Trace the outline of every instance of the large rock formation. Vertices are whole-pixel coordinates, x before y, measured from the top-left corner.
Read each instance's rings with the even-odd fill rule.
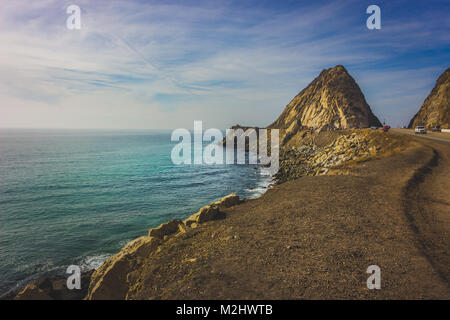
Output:
[[[279,117],[269,128],[286,129],[286,137],[291,136],[304,127],[323,129],[321,128],[332,127],[347,129],[347,128],[377,126],[381,126],[380,122],[372,112],[355,80],[349,75],[347,71],[341,64],[337,66],[323,71],[311,83],[296,96],[292,100],[286,107]]]
[[[409,124],[410,129],[416,126],[424,126],[429,127],[440,126],[443,128],[450,128],[450,68],[448,68],[438,79],[434,87],[429,95],[426,99],[418,112],[411,120]]]

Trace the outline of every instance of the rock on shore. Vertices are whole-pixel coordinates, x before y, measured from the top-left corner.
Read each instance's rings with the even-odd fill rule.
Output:
[[[88,292],[87,299],[125,299],[129,291],[133,291],[136,287],[140,285],[138,273],[139,267],[150,257],[152,253],[162,249],[160,247],[165,241],[169,241],[173,237],[177,237],[185,233],[203,223],[223,218],[225,214],[221,210],[235,205],[240,202],[238,194],[231,194],[202,208],[195,214],[184,221],[178,220],[172,220],[157,227],[150,230],[147,236],[143,236],[134,240],[126,245],[119,253],[111,257],[98,269],[92,274]]]
[[[18,292],[12,292],[0,298],[6,300],[81,300],[87,295],[88,286],[93,270],[81,273],[81,290],[74,289],[70,291],[67,287],[67,277],[64,275],[58,275],[46,276],[27,285]]]

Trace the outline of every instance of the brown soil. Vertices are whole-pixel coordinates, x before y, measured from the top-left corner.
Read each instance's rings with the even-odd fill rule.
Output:
[[[450,185],[450,144],[422,140],[411,136],[412,147],[392,156],[356,164],[352,167],[350,175],[307,176],[276,186],[261,197],[227,209],[225,219],[206,223],[180,236],[171,238],[147,258],[137,262],[135,271],[128,276],[136,280],[125,298],[132,299],[450,299],[449,245],[450,215],[448,196]],[[381,290],[367,290],[367,267],[374,264],[381,267]]]

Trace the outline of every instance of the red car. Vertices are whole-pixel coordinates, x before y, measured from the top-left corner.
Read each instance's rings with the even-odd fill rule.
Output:
[[[390,128],[390,126],[386,125],[384,126],[383,127],[383,132],[388,132]]]

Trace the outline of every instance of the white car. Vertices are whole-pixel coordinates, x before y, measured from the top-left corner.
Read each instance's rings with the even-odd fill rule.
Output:
[[[418,134],[426,134],[426,128],[423,126],[417,126],[415,129],[415,133]]]

